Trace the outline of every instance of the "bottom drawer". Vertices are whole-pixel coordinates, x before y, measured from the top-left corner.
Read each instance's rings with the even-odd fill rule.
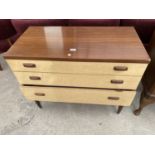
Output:
[[[135,91],[124,91],[112,90],[92,89],[72,88],[52,87],[48,87],[28,86],[21,86],[21,88],[26,98],[27,98],[30,100],[44,101],[59,102],[75,103],[92,104],[112,105],[118,105],[129,106],[132,102],[136,93]]]

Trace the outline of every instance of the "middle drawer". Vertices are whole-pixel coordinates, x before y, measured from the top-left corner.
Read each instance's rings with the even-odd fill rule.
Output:
[[[121,76],[107,75],[103,75],[79,74],[75,74],[47,73],[41,73],[23,72],[14,72],[20,84],[39,85],[59,86],[81,87],[103,88],[122,89],[130,89],[135,90],[137,87],[141,78],[140,76]]]

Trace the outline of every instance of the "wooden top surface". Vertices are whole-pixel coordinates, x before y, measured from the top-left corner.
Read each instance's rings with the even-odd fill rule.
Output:
[[[132,27],[29,27],[24,33],[8,51],[3,55],[7,59],[28,59],[51,60],[87,61],[124,62],[141,62],[146,63],[150,61],[150,59],[134,28]],[[78,50],[74,52],[68,51],[71,48],[75,48]]]

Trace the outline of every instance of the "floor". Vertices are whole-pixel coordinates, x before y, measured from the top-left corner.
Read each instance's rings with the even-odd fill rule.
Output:
[[[116,108],[113,106],[87,105],[57,103],[53,103],[43,102],[43,109],[39,109],[32,101],[27,101],[23,96],[19,88],[15,78],[5,61],[1,56],[0,61],[2,64],[4,71],[0,72],[0,134],[9,135],[17,135],[48,134],[81,134],[85,135],[104,134],[102,135],[109,134],[155,134],[155,105],[151,105],[145,108],[141,115],[137,116],[133,115],[132,111],[138,106],[139,102],[139,98],[141,87],[140,87],[131,107],[125,107],[120,115],[116,115]]]

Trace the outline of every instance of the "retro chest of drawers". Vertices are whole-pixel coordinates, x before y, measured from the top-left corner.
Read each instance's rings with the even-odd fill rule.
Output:
[[[134,28],[130,27],[30,27],[24,33],[4,56],[20,84],[21,89],[25,97],[30,100],[39,101],[64,102],[70,103],[97,104],[123,106],[130,106],[135,96],[137,87],[146,68],[150,60]]]

